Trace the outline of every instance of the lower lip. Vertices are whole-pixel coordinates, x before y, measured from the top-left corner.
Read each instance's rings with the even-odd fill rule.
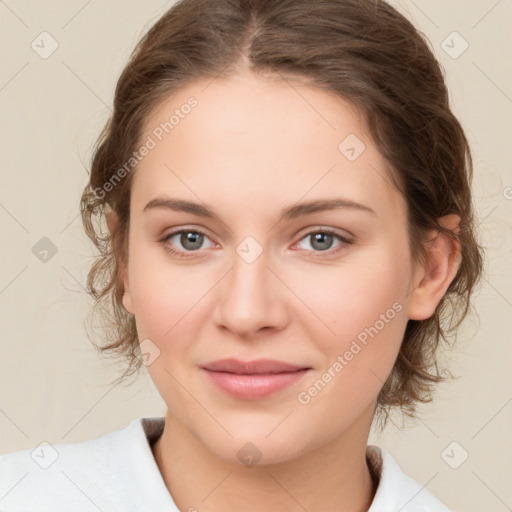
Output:
[[[310,369],[305,369],[291,372],[287,372],[272,374],[257,374],[245,375],[222,372],[212,371],[204,369],[204,370],[213,383],[221,389],[236,398],[248,400],[255,400],[267,397],[298,382]]]

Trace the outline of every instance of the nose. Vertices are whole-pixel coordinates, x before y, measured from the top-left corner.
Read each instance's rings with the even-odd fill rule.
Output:
[[[214,319],[219,328],[226,329],[238,337],[251,338],[264,331],[279,330],[283,329],[288,321],[287,302],[289,293],[282,281],[278,278],[265,251],[251,262],[235,252],[233,259],[233,265],[231,270],[222,281],[221,286],[217,286],[217,303]]]

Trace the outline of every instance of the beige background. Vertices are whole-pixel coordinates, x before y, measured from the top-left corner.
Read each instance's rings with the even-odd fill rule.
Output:
[[[0,2],[2,46],[0,81],[1,125],[1,164],[0,213],[2,252],[0,279],[1,334],[0,341],[0,453],[37,446],[43,439],[51,443],[86,440],[123,427],[135,417],[164,415],[165,407],[146,374],[132,387],[108,386],[116,367],[96,355],[86,336],[84,325],[90,304],[83,287],[93,252],[78,218],[78,200],[88,177],[87,169],[93,143],[108,116],[116,80],[137,40],[170,4],[162,1],[8,1]],[[439,388],[435,403],[423,408],[421,420],[398,428],[391,425],[382,436],[372,435],[369,443],[382,445],[393,454],[406,474],[417,480],[455,510],[497,512],[512,510],[512,442],[509,434],[512,421],[512,386],[510,330],[512,311],[512,282],[510,270],[512,202],[511,141],[512,107],[511,0],[402,0],[393,3],[428,36],[445,70],[455,112],[461,119],[473,148],[476,174],[474,188],[482,242],[487,248],[486,274],[474,302],[478,313],[461,330],[457,352],[447,355],[450,368],[461,378]],[[48,59],[42,59],[30,46],[42,31],[48,31],[60,46]],[[41,237],[49,237],[58,252],[44,264],[31,251]],[[456,52],[464,42],[451,32],[457,31],[470,46],[456,59],[442,49],[444,39]],[[441,456],[452,441],[446,459],[455,464],[466,451],[470,457],[455,470]]]

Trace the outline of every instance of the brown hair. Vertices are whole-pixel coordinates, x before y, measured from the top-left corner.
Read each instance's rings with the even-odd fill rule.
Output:
[[[120,276],[127,255],[130,195],[133,171],[120,180],[119,171],[130,158],[140,141],[144,123],[152,109],[174,92],[197,79],[225,77],[246,69],[269,76],[299,79],[349,101],[363,113],[375,143],[391,167],[393,180],[407,201],[410,248],[414,262],[425,261],[425,234],[432,229],[440,231],[459,241],[461,254],[458,271],[432,317],[422,321],[409,320],[397,360],[378,397],[376,411],[385,426],[391,407],[398,407],[414,418],[417,402],[431,402],[433,384],[446,379],[438,367],[436,352],[441,339],[447,343],[469,311],[472,291],[482,272],[483,253],[475,238],[475,225],[471,194],[472,164],[469,146],[460,123],[451,111],[442,71],[426,40],[409,21],[384,1],[368,0],[181,0],[172,6],[140,40],[117,83],[113,113],[96,143],[89,182],[82,195],[81,210],[85,231],[101,252],[88,274],[88,288],[101,310],[101,318],[107,320],[105,345],[94,344],[99,351],[123,356],[127,365],[117,383],[141,369],[135,320],[122,306],[123,286]],[[109,212],[114,212],[119,220],[113,237],[92,225],[95,217],[101,222]],[[461,216],[460,232],[455,233],[438,224],[438,218],[451,213]]]

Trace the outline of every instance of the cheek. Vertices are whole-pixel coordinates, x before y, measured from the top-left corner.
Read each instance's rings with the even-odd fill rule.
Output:
[[[323,367],[320,371],[329,382],[328,387],[335,393],[339,393],[349,402],[368,400],[377,394],[392,369],[402,341],[407,323],[406,304],[409,265],[406,252],[388,250],[381,253],[378,258],[374,255],[366,261],[359,259],[357,264],[345,266],[335,270],[331,268],[327,286],[321,288],[322,292],[307,294],[307,290],[319,290],[317,276],[302,277],[299,291],[315,315],[308,315],[309,339],[313,340],[319,353],[323,354]],[[330,395],[329,390],[323,397]]]
[[[333,345],[339,344],[340,340],[353,337],[379,320],[382,315],[394,318],[399,309],[405,309],[405,303],[408,287],[409,264],[406,252],[387,250],[379,254],[369,251],[365,256],[346,260],[338,267],[325,267],[314,272],[303,272],[299,275],[288,277],[295,283],[294,291],[312,313],[303,318],[311,318],[310,325],[322,339],[329,339],[327,327],[331,330],[331,340]]]
[[[212,287],[205,273],[193,270],[193,266],[181,266],[165,261],[166,255],[156,255],[141,251],[134,251],[130,263],[130,290],[135,313],[138,337],[140,341],[148,339],[157,346],[158,356],[146,367],[149,375],[170,411],[177,416],[192,417],[198,410],[179,384],[189,382],[193,377],[192,370],[195,362],[188,363],[191,356],[190,347],[194,341],[200,338],[200,332],[208,317],[205,307],[207,303],[205,296]]]
[[[179,350],[179,346],[197,334],[197,329],[204,325],[207,314],[205,308],[208,302],[207,295],[214,287],[217,276],[206,266],[182,265],[170,262],[164,249],[149,250],[141,245],[130,253],[129,272],[130,293],[137,325],[139,339],[149,338],[159,345],[161,350]]]
[[[365,304],[354,304],[354,301],[346,300],[339,302],[337,310],[338,320],[330,326],[336,332],[334,336],[328,334],[314,337],[317,349],[324,357],[322,366],[298,391],[296,398],[308,417],[323,418],[328,426],[322,435],[328,437],[349,426],[374,402],[393,368],[404,334],[407,323],[406,311],[401,302],[375,288],[374,294],[366,295]]]

